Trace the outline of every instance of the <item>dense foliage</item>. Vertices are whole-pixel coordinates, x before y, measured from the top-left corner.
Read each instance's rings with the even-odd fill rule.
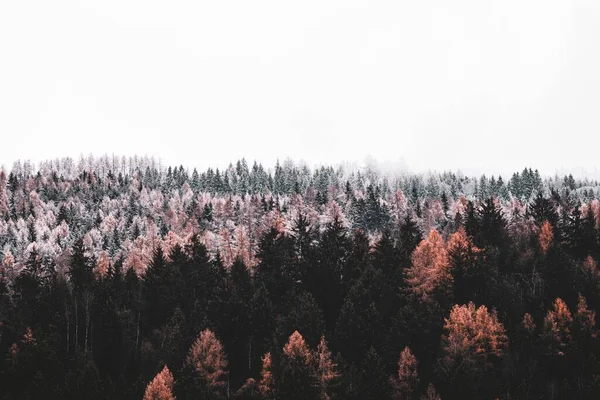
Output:
[[[243,159],[225,170],[187,171],[181,167],[165,169],[151,159],[103,158],[44,162],[35,170],[30,163],[16,163],[10,172],[0,171],[0,399],[198,399],[340,399],[597,398],[600,394],[600,348],[595,315],[600,299],[600,209],[598,184],[569,177],[543,179],[529,168],[505,181],[500,178],[472,178],[452,173],[418,175],[381,173],[368,169],[322,167],[314,170],[287,161],[269,172],[256,162],[250,169]]]

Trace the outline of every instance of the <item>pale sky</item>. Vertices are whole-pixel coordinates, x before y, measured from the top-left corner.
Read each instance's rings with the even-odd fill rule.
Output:
[[[276,158],[304,159],[309,165],[362,160],[366,157],[408,166],[412,170],[452,170],[504,175],[529,165],[545,174],[584,168],[597,177],[600,148],[600,2],[592,0],[410,1],[401,0],[205,1],[132,1],[0,0],[0,164],[10,167],[15,159],[43,159],[84,154],[154,155],[167,164],[204,167],[223,166],[242,157],[272,164]]]

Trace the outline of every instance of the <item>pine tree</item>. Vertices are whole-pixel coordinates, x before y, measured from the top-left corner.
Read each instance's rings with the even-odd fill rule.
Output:
[[[479,267],[479,262],[481,250],[474,245],[471,238],[466,234],[466,230],[462,226],[448,238],[447,248],[449,260],[453,277],[454,289],[454,300],[460,304],[465,303],[474,297],[478,297],[478,291],[485,290],[485,277],[486,271],[482,271]]]
[[[481,231],[479,237],[474,236],[475,243],[480,247],[485,247],[488,245],[500,246],[504,244],[506,222],[504,219],[501,209],[493,198],[488,198],[482,203],[480,211]]]
[[[144,314],[147,329],[151,330],[164,324],[176,306],[179,288],[177,288],[178,279],[176,273],[176,267],[173,262],[167,262],[164,256],[161,246],[157,246],[150,264],[147,269],[143,278],[145,303],[146,306]],[[179,254],[180,248],[176,245],[171,255]]]
[[[409,264],[412,253],[423,239],[423,236],[415,221],[407,214],[402,225],[401,225],[399,233],[399,240],[398,247],[401,259],[400,260],[401,264],[406,266]]]
[[[280,376],[278,387],[278,395],[282,398],[293,400],[307,399],[316,398],[319,390],[319,381],[317,377],[313,360],[313,356],[302,336],[297,330],[290,337],[283,349],[283,354],[281,359]]]
[[[542,193],[539,191],[533,202],[529,205],[528,209],[528,213],[533,217],[535,222],[537,226],[541,226],[546,220],[550,223],[552,227],[557,227],[558,221],[558,216],[553,205],[551,200],[547,198],[543,197]]]
[[[375,399],[384,399],[389,397],[391,391],[388,378],[381,358],[373,346],[368,351],[360,367],[360,374],[358,386],[358,397],[362,399],[366,399],[370,398]]]

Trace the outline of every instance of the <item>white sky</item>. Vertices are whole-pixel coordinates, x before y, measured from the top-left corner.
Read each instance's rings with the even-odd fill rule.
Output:
[[[35,160],[92,153],[156,155],[166,164],[204,167],[223,166],[241,157],[272,164],[277,157],[317,163],[364,159],[367,155],[420,170],[434,169],[506,174],[530,165],[546,174],[583,168],[596,177],[600,144],[600,2],[563,0],[439,1],[426,0],[256,1],[128,1],[0,0],[0,163],[10,167],[15,159]]]

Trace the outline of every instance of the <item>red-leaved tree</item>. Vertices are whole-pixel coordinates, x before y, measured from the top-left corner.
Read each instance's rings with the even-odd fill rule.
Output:
[[[410,399],[415,390],[418,388],[419,381],[417,369],[418,361],[411,351],[409,347],[405,347],[403,351],[400,354],[398,365],[398,372],[397,376],[392,378],[393,398],[396,400]]]
[[[427,238],[421,241],[411,256],[412,266],[406,270],[406,281],[412,294],[422,301],[426,302],[431,300],[436,292],[445,292],[451,289],[452,280],[452,276],[450,272],[448,254],[442,237],[436,230],[432,230]]]
[[[157,374],[151,382],[147,386],[144,395],[143,400],[175,400],[175,397],[173,395],[173,387],[174,381],[173,376],[166,365],[161,372]]]
[[[455,305],[451,311],[449,318],[445,319],[443,343],[444,356],[442,360],[442,366],[448,371],[454,370],[458,368],[464,368],[483,371],[488,368],[493,360],[502,357],[508,349],[508,339],[504,327],[499,321],[495,309],[491,312],[484,306],[477,307],[471,302],[467,305]]]
[[[226,357],[221,343],[210,329],[204,329],[193,343],[188,353],[186,360],[186,364],[194,370],[196,374],[196,380],[201,391],[205,393],[222,393],[226,387],[227,365]]]

